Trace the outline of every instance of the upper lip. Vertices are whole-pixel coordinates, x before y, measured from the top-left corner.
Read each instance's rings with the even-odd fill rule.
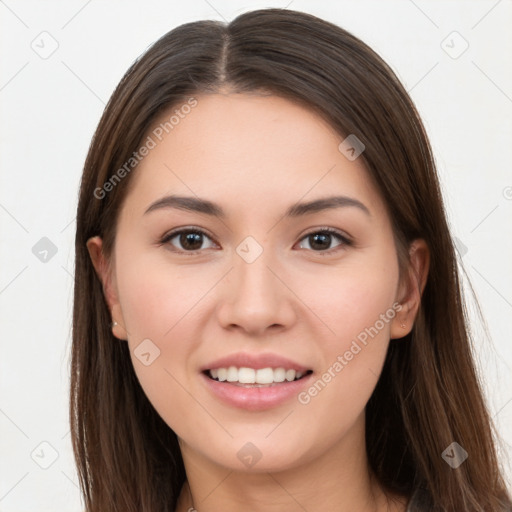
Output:
[[[203,366],[200,371],[203,371],[220,368],[226,368],[233,366],[238,368],[245,367],[256,369],[269,368],[276,368],[293,369],[299,372],[304,372],[311,369],[292,360],[277,354],[269,353],[256,354],[244,353],[235,353],[215,360]]]

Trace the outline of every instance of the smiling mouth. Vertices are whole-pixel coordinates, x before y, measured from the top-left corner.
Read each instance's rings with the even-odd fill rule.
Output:
[[[311,369],[303,372],[281,367],[275,368],[270,367],[258,369],[243,367],[238,368],[231,365],[231,367],[211,369],[203,371],[206,376],[215,381],[242,387],[271,387],[297,381],[313,373]]]

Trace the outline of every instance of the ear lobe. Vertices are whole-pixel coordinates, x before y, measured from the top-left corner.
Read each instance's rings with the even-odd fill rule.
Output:
[[[110,310],[119,302],[115,291],[115,287],[113,283],[109,265],[103,252],[103,242],[100,236],[96,236],[89,239],[86,244],[93,265],[103,287],[103,291]]]
[[[391,326],[391,338],[394,339],[402,338],[411,332],[415,319],[421,303],[421,297],[426,284],[429,270],[430,260],[430,253],[426,242],[422,239],[417,239],[412,242],[409,251],[409,266],[405,284],[405,292],[399,298],[399,302],[402,306],[401,312],[395,317]]]

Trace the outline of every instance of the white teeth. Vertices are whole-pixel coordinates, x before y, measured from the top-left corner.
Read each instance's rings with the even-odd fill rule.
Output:
[[[287,370],[286,373],[285,377],[287,381],[293,381],[295,378],[296,373],[295,370]]]
[[[284,368],[278,368],[274,370],[274,382],[280,383],[278,382],[283,382],[285,379],[286,372]]]
[[[264,369],[259,369],[254,373],[256,374],[255,378],[255,382],[259,383],[260,384],[270,384],[275,381],[274,380],[274,371],[270,368],[262,368]],[[239,381],[242,382],[242,380]]]
[[[255,370],[254,368],[243,367],[239,368],[232,366],[226,368],[220,368],[208,370],[211,377],[220,381],[235,382],[246,384],[267,384],[278,383],[286,381],[291,382],[304,376],[306,372],[302,372],[291,369],[287,369],[280,367],[274,369],[270,367]]]
[[[235,367],[234,369],[236,373],[237,371],[238,375],[238,379],[237,380],[241,383],[255,383],[256,377],[256,372],[254,369],[250,368],[240,368],[238,371]]]
[[[232,366],[227,369],[227,381],[230,382],[234,382],[238,381],[238,371],[236,367]]]

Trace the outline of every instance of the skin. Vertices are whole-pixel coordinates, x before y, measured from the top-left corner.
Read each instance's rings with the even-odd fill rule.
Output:
[[[280,97],[227,93],[197,96],[198,104],[144,159],[132,176],[132,185],[120,213],[114,252],[110,261],[103,256],[101,238],[93,237],[87,245],[112,313],[114,336],[129,343],[135,372],[154,407],[179,438],[188,478],[176,510],[183,512],[194,504],[199,512],[250,510],[255,511],[405,511],[407,499],[387,494],[370,475],[365,447],[364,411],[382,368],[390,338],[400,338],[411,332],[428,272],[429,253],[424,240],[415,240],[410,248],[410,267],[402,283],[398,278],[398,262],[390,220],[381,196],[371,182],[361,158],[350,161],[337,149],[343,138],[312,111]],[[403,307],[321,392],[304,405],[294,397],[282,405],[263,411],[247,411],[224,404],[209,391],[199,377],[200,366],[236,351],[277,353],[312,368],[318,378],[347,350],[358,334],[374,323],[397,302]],[[208,199],[221,205],[228,215],[223,220],[203,214],[167,208],[143,214],[153,202],[170,193]],[[290,205],[327,196],[335,192],[359,200],[368,208],[370,215],[355,207],[337,208],[295,218],[282,217]],[[208,234],[197,242],[200,253],[189,255],[179,236],[161,245],[162,236],[178,227],[197,227]],[[235,250],[246,236],[252,236],[264,250],[254,262],[248,264]],[[354,241],[350,247],[334,236],[320,249],[308,235],[329,227],[340,231]],[[161,352],[150,366],[142,365],[133,352],[148,337]],[[251,468],[245,467],[236,454],[249,441],[261,451],[261,459]],[[168,111],[156,124],[169,117]]]

